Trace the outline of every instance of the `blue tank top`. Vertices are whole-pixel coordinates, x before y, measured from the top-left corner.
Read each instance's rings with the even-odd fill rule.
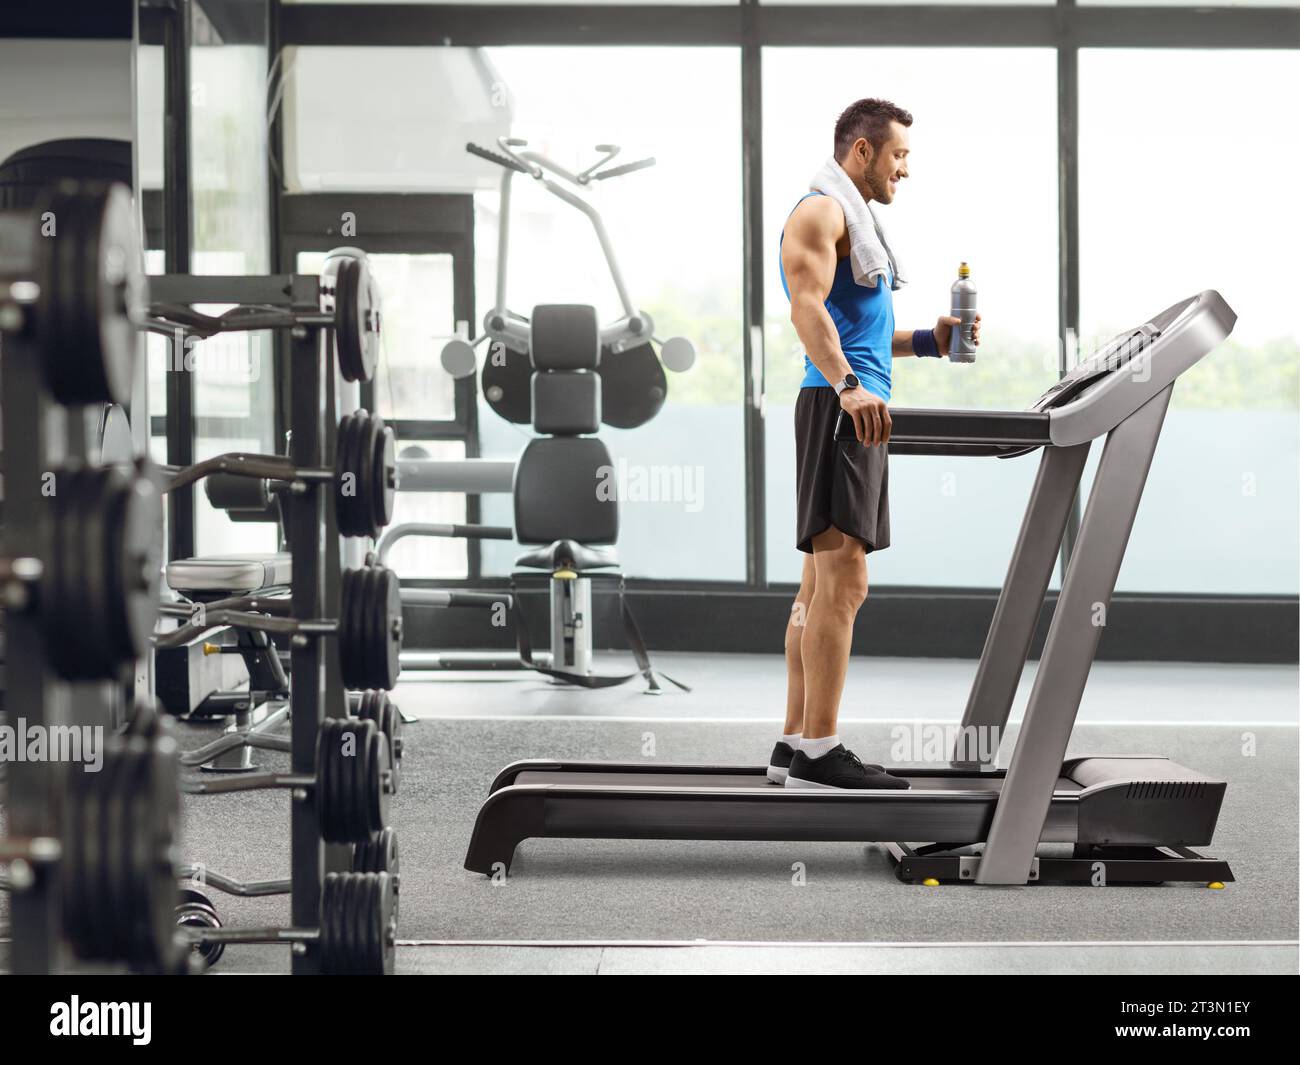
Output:
[[[894,329],[894,314],[892,300],[892,273],[878,281],[874,288],[858,285],[853,277],[851,257],[838,260],[832,286],[825,305],[837,330],[844,354],[863,387],[887,401],[891,392],[892,344]],[[800,387],[829,387],[829,382],[805,354],[805,375]],[[788,299],[789,291],[780,254],[778,258],[782,286]],[[811,196],[823,193],[811,192],[800,199],[799,203]],[[783,246],[784,229],[780,240]]]

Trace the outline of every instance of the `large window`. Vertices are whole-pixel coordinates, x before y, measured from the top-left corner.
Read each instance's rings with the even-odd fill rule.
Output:
[[[1119,588],[1132,591],[1223,593],[1295,593],[1299,587],[1296,513],[1300,503],[1300,326],[1295,315],[1294,252],[1300,244],[1300,216],[1295,207],[1295,176],[1300,170],[1300,130],[1281,102],[1300,98],[1300,73],[1295,52],[1084,50],[1080,56],[1080,198],[1081,342],[1085,347],[1203,289],[1217,289],[1239,315],[1231,337],[1178,381],[1121,575]]]
[[[741,344],[742,293],[739,56],[738,50],[639,48],[510,48],[486,50],[513,113],[510,131],[566,166],[588,165],[600,157],[593,146],[611,142],[624,148],[620,160],[655,156],[656,166],[602,184],[591,195],[609,231],[633,303],[651,314],[659,336],[685,335],[697,346],[697,364],[684,375],[669,374],[667,403],[655,419],[635,430],[601,429],[622,480],[682,486],[655,499],[625,498],[621,505],[619,553],[625,572],[635,577],[743,581],[745,568]],[[526,178],[514,179],[508,303],[520,314],[543,302],[592,302],[604,323],[622,316],[614,288],[589,221]],[[480,313],[494,303],[499,197],[495,189],[479,193],[475,239]],[[516,456],[530,432],[500,420],[485,404],[479,412],[483,456],[505,458]],[[516,553],[509,544],[486,543],[483,550],[484,573],[507,573]],[[484,522],[510,524],[509,501],[502,497],[483,497]]]
[[[1047,49],[767,49],[764,53],[764,203],[766,347],[766,460],[768,580],[797,581],[802,557],[795,551],[793,406],[803,372],[803,350],[792,327],[779,275],[779,242],[786,217],[831,149],[834,123],[842,108],[864,95],[888,98],[911,112],[909,173],[892,205],[875,207],[905,269],[909,284],[895,293],[896,327],[902,329],[930,327],[949,308],[949,293],[960,260],[971,264],[984,320],[982,346],[975,365],[906,358],[894,362],[892,405],[1018,409],[1026,406],[1057,377],[1057,225],[1055,55]],[[893,546],[872,559],[873,583],[988,587],[1001,583],[1035,469],[1033,458],[1008,463],[933,457],[896,457],[890,464]]]
[[[208,45],[191,48],[190,104],[193,232],[192,273],[212,275],[265,274],[269,268],[269,214],[263,93],[267,58],[264,44]],[[227,451],[283,451],[274,434],[274,371],[269,333],[232,333],[196,343],[192,353],[195,400],[195,453],[197,461]],[[141,184],[145,190],[163,187],[163,49],[155,46],[137,52],[137,109]],[[204,491],[196,491],[196,549],[200,553],[273,550],[277,531],[269,524],[234,523],[209,505]],[[152,425],[151,452],[165,460],[166,371],[171,349],[165,338],[148,336],[149,381],[148,404]],[[145,259],[149,273],[163,272],[164,253],[154,248]],[[228,307],[203,307],[206,313],[220,313]]]

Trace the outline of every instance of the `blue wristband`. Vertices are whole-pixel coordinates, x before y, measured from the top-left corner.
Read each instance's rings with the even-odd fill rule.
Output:
[[[933,330],[924,329],[912,331],[912,346],[916,357],[940,357],[940,353],[935,335]]]

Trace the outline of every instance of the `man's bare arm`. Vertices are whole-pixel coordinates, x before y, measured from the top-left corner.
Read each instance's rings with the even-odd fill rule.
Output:
[[[782,252],[782,261],[791,300],[791,321],[809,358],[830,385],[840,381],[853,370],[843,352],[839,335],[824,304],[833,284],[837,264],[836,243],[846,230],[843,211],[831,197],[813,197],[799,205],[786,223]],[[864,388],[845,389],[840,396],[841,407],[852,418],[859,441],[869,445],[888,443],[891,421],[885,401]]]

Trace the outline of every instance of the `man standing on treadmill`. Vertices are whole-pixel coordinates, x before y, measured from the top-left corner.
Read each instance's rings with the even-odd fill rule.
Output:
[[[857,612],[868,594],[866,554],[889,547],[888,478],[889,400],[892,358],[909,355],[943,357],[958,317],[940,316],[932,330],[895,331],[891,291],[905,281],[868,204],[890,204],[908,170],[910,113],[887,101],[863,98],[849,106],[835,122],[833,154],[787,219],[781,239],[781,279],[791,303],[791,319],[804,350],[806,370],[795,409],[798,549],[804,553],[801,581],[784,639],[789,685],[784,733],[772,752],[767,776],[788,787],[843,789],[905,789],[908,783],[877,765],[865,764],[839,741],[836,725]],[[978,344],[979,319],[973,331]]]

